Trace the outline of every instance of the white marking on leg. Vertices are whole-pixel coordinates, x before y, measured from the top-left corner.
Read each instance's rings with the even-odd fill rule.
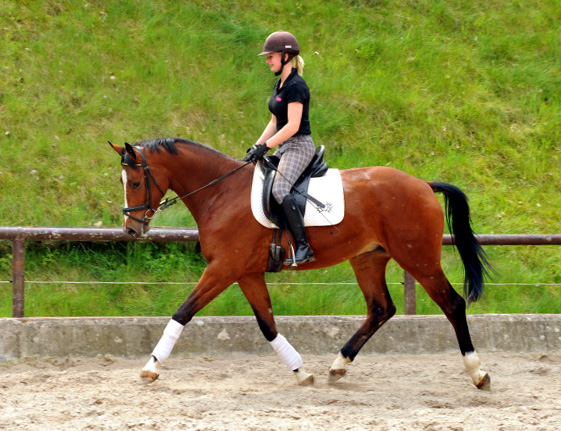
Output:
[[[314,378],[312,374],[308,373],[301,368],[298,368],[300,369],[294,371],[298,384],[302,386],[306,386],[313,385],[314,383]]]
[[[158,367],[159,369],[160,365],[160,364],[152,355],[147,363],[141,371],[145,371],[159,375]]]
[[[156,358],[152,357],[141,371],[140,376],[142,380],[148,383],[152,383],[159,377],[159,373],[158,369],[160,365]]]
[[[463,357],[463,361],[472,379],[473,383],[477,386],[482,382],[487,373],[486,373],[480,369],[481,362],[476,352],[475,351],[471,352],[467,352]]]
[[[329,371],[329,376],[328,381],[331,385],[336,382],[340,379],[345,376],[346,372],[346,365],[353,361],[349,358],[345,357],[340,351],[337,357],[331,367]]]
[[[345,369],[345,368],[347,364],[353,362],[348,358],[344,357],[340,351],[337,357],[331,367],[330,370],[336,370]]]

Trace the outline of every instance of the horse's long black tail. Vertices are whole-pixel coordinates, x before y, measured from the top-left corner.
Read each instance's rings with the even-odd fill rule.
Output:
[[[466,195],[457,187],[450,184],[439,182],[428,182],[435,193],[440,192],[444,194],[445,198],[445,205],[446,221],[450,231],[453,236],[453,243],[457,248],[463,262],[465,271],[464,284],[464,291],[469,303],[477,301],[483,292],[484,282],[484,277],[489,276],[489,273],[492,269],[485,253],[473,232],[471,226],[470,211]]]

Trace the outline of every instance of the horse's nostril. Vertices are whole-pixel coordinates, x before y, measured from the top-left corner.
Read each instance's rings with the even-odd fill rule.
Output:
[[[128,232],[126,233],[132,236],[136,236],[136,231],[134,229],[129,227],[126,232]]]

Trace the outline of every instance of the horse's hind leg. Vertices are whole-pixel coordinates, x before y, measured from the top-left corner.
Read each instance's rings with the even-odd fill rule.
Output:
[[[301,356],[287,340],[284,336],[278,333],[274,319],[270,297],[264,278],[264,274],[254,274],[245,276],[238,281],[239,286],[250,304],[253,310],[260,328],[264,336],[284,363],[293,371],[297,379],[299,385],[305,386],[313,384],[314,380],[313,375],[308,373],[303,370],[303,362]]]
[[[374,333],[395,314],[396,308],[390,296],[385,279],[385,270],[390,257],[385,252],[373,251],[356,256],[350,261],[358,282],[366,300],[367,310],[367,317],[364,323],[345,345],[332,365],[329,372],[329,382],[334,383],[346,374],[345,366],[354,360],[359,351]]]
[[[480,368],[481,362],[473,346],[466,318],[466,305],[465,301],[451,286],[441,269],[435,274],[431,276],[415,274],[414,269],[411,267],[410,272],[425,289],[429,295],[437,304],[442,310],[454,328],[462,356],[466,367],[469,372],[473,382],[478,389],[490,390],[490,376]]]

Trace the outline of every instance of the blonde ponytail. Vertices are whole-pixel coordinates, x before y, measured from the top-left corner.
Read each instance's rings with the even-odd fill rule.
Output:
[[[304,74],[303,73],[304,66],[305,64],[303,58],[299,55],[298,55],[294,57],[293,62],[293,66],[297,69],[297,73],[300,75]]]

